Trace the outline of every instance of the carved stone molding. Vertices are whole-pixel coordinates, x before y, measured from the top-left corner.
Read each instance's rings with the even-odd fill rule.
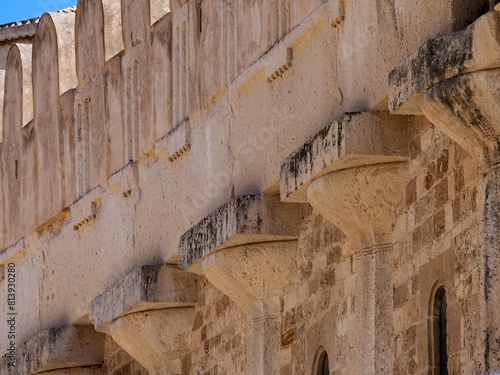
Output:
[[[389,109],[396,114],[422,115],[421,100],[426,91],[436,84],[454,76],[500,67],[500,12],[489,12],[465,29],[453,34],[428,40],[418,50],[395,67],[389,76]]]
[[[397,209],[404,192],[407,175],[407,163],[385,163],[340,170],[318,178],[309,185],[308,192],[309,201],[323,216],[353,239],[357,252],[377,245],[392,243],[392,233],[397,217]]]
[[[7,369],[9,375],[24,375],[41,373],[45,374],[64,375],[82,374],[87,375],[96,375],[101,373],[101,368],[104,358],[104,335],[95,331],[92,326],[66,326],[60,328],[45,330],[32,338],[16,349],[16,366],[7,366],[11,359],[8,353],[0,359],[0,365],[2,369]]]

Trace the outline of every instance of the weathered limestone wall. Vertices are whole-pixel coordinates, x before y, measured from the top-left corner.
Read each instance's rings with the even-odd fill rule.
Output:
[[[444,285],[447,293],[448,335],[448,367],[451,373],[483,373],[481,366],[481,342],[478,324],[481,314],[480,309],[479,230],[479,206],[484,199],[481,195],[481,181],[474,159],[425,119],[416,117],[411,122],[409,178],[394,235],[397,240],[394,251],[394,270],[393,274],[394,294],[395,373],[427,373],[430,301],[438,286]]]
[[[16,264],[17,346],[55,327],[85,327],[104,342],[101,355],[92,359],[92,372],[106,374],[186,373],[237,374],[264,373],[313,374],[322,349],[328,352],[330,373],[429,373],[429,305],[438,285],[446,287],[448,307],[448,367],[451,373],[479,373],[495,369],[495,346],[489,345],[484,330],[496,330],[493,298],[495,286],[484,292],[488,277],[485,213],[488,178],[481,159],[442,126],[428,108],[436,102],[428,89],[448,77],[498,65],[475,44],[463,44],[464,60],[446,60],[463,37],[486,41],[495,52],[499,17],[490,1],[382,1],[340,0],[219,1],[79,0],[77,13],[46,13],[39,21],[33,43],[11,46],[4,73],[0,70],[1,135],[0,152],[0,271],[12,262]],[[156,264],[167,267],[177,277],[137,279],[129,276]],[[417,52],[406,65],[395,67],[431,38],[444,37],[426,45],[445,50],[435,60]],[[73,360],[58,365],[48,361],[51,371],[79,371]],[[231,208],[243,195],[253,205]],[[169,343],[165,332],[174,332],[184,339]],[[7,282],[0,282],[0,295],[7,295]],[[421,99],[426,91],[430,106],[422,108]],[[0,325],[0,338],[7,336],[7,326]],[[444,74],[433,68],[445,60]],[[6,341],[0,339],[0,353],[7,351]],[[196,280],[196,292],[186,287]],[[150,294],[158,286],[164,293]],[[133,291],[127,300],[121,292]]]

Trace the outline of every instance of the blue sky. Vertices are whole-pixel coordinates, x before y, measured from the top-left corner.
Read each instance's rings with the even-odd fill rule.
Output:
[[[77,4],[77,0],[0,0],[0,25],[14,21],[24,20],[37,17],[46,12],[51,12],[73,6]]]

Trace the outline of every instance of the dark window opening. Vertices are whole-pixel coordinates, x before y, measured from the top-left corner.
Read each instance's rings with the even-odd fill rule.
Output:
[[[15,178],[17,181],[18,177],[18,160],[15,160]]]
[[[446,311],[447,307],[446,296],[446,292],[444,287],[440,287],[435,294],[432,303],[429,330],[430,346],[429,344],[430,356],[431,374],[438,375],[448,375],[447,360],[448,362],[447,345],[447,322]]]
[[[319,357],[316,375],[328,375],[330,374],[328,356],[325,350],[320,355]]]

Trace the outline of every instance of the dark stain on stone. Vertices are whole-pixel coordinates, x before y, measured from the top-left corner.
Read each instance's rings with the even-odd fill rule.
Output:
[[[489,0],[453,0],[452,3],[453,31],[457,31],[463,29],[471,24],[478,18],[489,11]]]
[[[498,311],[492,311],[490,304],[495,305],[497,296],[496,290],[500,284],[499,265],[500,267],[500,254],[498,250],[500,243],[500,235],[498,228],[500,225],[500,166],[497,165],[492,168],[486,188],[485,193],[485,198],[484,215],[482,219],[485,236],[484,259],[485,278],[484,289],[487,317],[486,325],[491,324],[489,317],[498,313]],[[496,329],[489,326],[486,332],[485,343],[485,369],[487,373],[494,368],[491,367],[496,363],[500,354],[500,336]]]
[[[285,180],[285,184],[288,188],[285,195],[288,196],[294,191],[304,184],[300,181],[299,176],[303,175],[309,176],[313,170],[316,163],[320,161],[322,169],[326,168],[334,159],[321,158],[320,154],[328,155],[335,145],[338,149],[338,154],[334,157],[341,157],[342,143],[344,140],[344,123],[350,122],[353,116],[360,113],[346,113],[328,125],[306,141],[301,147],[296,150],[287,158],[281,163],[280,174],[281,178]],[[290,186],[289,177],[294,180],[293,188]],[[336,133],[334,128],[337,125]]]
[[[52,344],[56,343],[57,340],[62,334],[65,329],[65,327],[62,327],[58,328],[52,329],[48,331],[48,340],[50,344]]]

